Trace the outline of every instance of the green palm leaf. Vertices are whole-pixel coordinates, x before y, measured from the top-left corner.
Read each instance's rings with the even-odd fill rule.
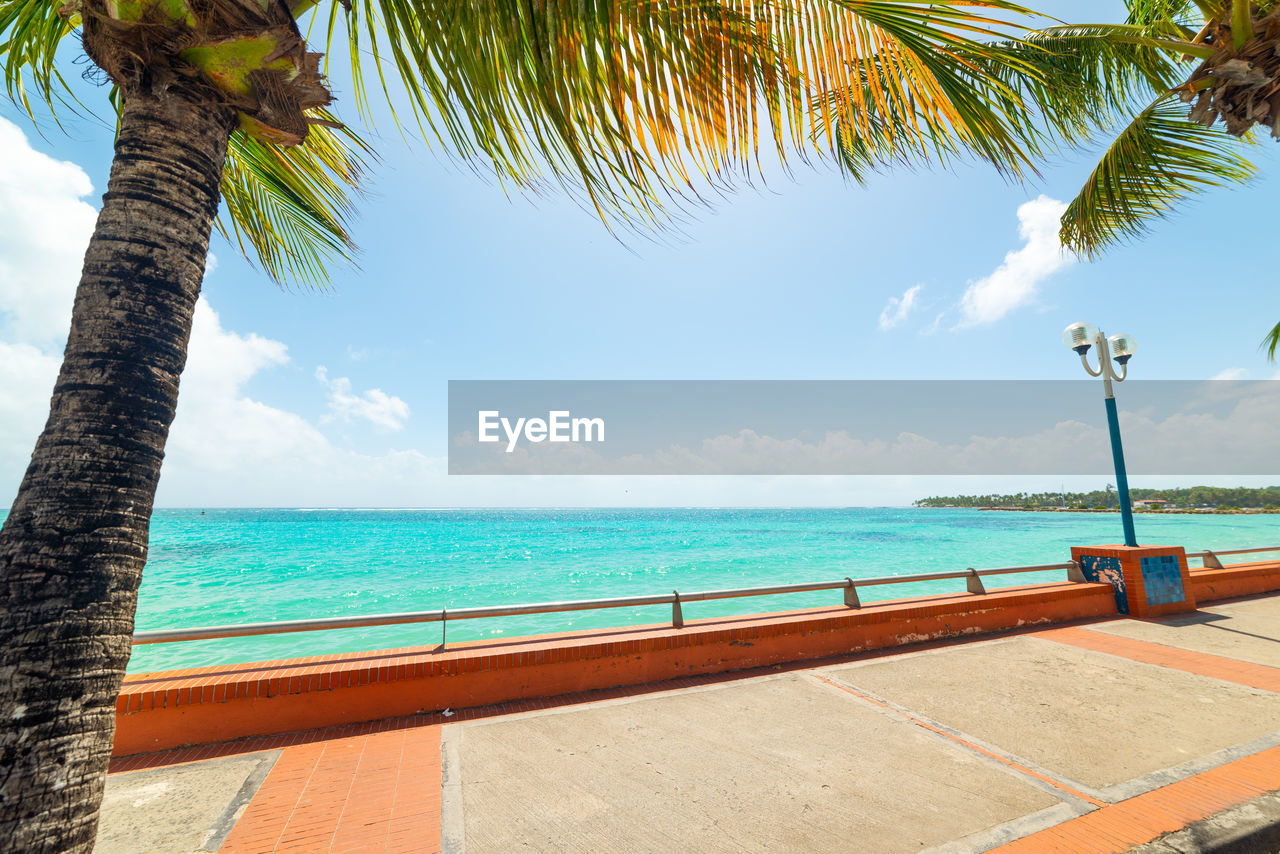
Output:
[[[1166,214],[1175,203],[1202,189],[1247,181],[1255,169],[1241,153],[1240,142],[1226,133],[1188,120],[1186,106],[1169,92],[1147,107],[1117,136],[1062,217],[1062,243],[1091,258],[1110,244],[1141,234],[1152,220]]]
[[[1159,27],[1124,25],[1079,25],[1045,28],[1008,47],[1032,73],[1023,73],[1012,64],[1005,67],[1020,71],[1010,76],[1005,69],[991,69],[1028,104],[1035,105],[1044,124],[1069,143],[1088,140],[1093,133],[1110,125],[1116,113],[1138,109],[1148,103],[1155,94],[1168,91],[1191,69],[1176,56],[1152,41],[1164,31]]]
[[[949,52],[935,56],[930,70],[965,102],[977,104],[977,114],[1018,141],[1024,151],[1042,156],[1060,141],[1069,144],[1088,142],[1111,127],[1115,113],[1142,108],[1156,92],[1168,91],[1190,68],[1169,50],[1152,42],[1168,32],[1163,26],[1085,25],[1050,27],[1014,40],[984,45],[981,52],[966,54]],[[1013,149],[993,149],[989,142],[998,135],[978,125],[970,136],[950,132],[948,127],[927,126],[928,134],[898,142],[896,161],[910,163],[944,162],[958,155],[975,155],[1015,173],[1022,164],[1001,158]],[[892,128],[911,121],[911,117],[880,114],[868,104],[867,125],[841,139],[840,163],[857,178],[876,165],[875,152],[889,147]]]
[[[1263,338],[1262,347],[1267,350],[1268,358],[1275,362],[1277,353],[1277,349],[1280,349],[1280,323],[1279,323]]]
[[[290,5],[303,28],[326,41],[327,61],[350,64],[356,115],[372,117],[371,93],[380,89],[392,107],[408,107],[412,126],[453,156],[490,167],[500,180],[532,194],[557,183],[612,222],[662,227],[665,206],[698,197],[699,183],[716,185],[761,168],[764,158],[780,162],[839,152],[839,140],[874,140],[862,155],[880,164],[927,145],[973,150],[1009,172],[1020,173],[1037,149],[1017,118],[1017,99],[1009,92],[992,104],[971,90],[971,79],[1016,57],[991,43],[1018,31],[1008,20],[1027,11],[1008,0],[778,0],[764,5],[750,0],[480,0],[357,0],[349,10],[339,2],[317,5],[305,0]],[[273,275],[319,282],[327,263],[350,250],[347,195],[359,170],[343,172],[332,132],[323,146],[291,155],[237,133],[223,187],[228,217],[223,227]],[[9,94],[26,105],[26,80],[52,105],[61,82],[53,60],[59,44],[80,23],[47,0],[0,0],[0,32]]]
[[[56,54],[63,40],[80,26],[79,16],[73,15],[65,18],[59,14],[59,4],[48,0],[3,0],[0,4],[0,55],[3,59],[5,83],[7,94],[30,115],[34,115],[26,83],[29,78],[40,101],[51,107],[59,100],[67,101],[66,94],[70,92],[55,63]]]
[[[218,219],[218,228],[226,238],[235,240],[246,257],[255,256],[269,275],[278,282],[296,281],[305,285],[324,287],[332,262],[350,258],[355,250],[347,225],[353,212],[353,194],[357,193],[372,153],[365,142],[350,130],[337,124],[326,110],[317,109],[311,115],[326,124],[313,124],[304,143],[287,148],[258,140],[243,131],[235,131],[229,148],[221,189],[226,215]]]
[[[925,3],[896,0],[788,0],[764,4],[741,0],[616,0],[589,4],[574,0],[475,0],[369,0],[348,16],[331,7],[326,20],[331,61],[342,43],[352,63],[357,103],[367,112],[370,85],[360,70],[370,62],[380,75],[376,83],[395,104],[402,84],[416,121],[427,136],[461,158],[487,161],[502,180],[535,192],[548,181],[584,191],[586,202],[607,217],[651,225],[661,222],[664,202],[696,194],[695,179],[715,182],[756,169],[765,156],[781,161],[836,151],[841,127],[857,127],[866,136],[887,132],[895,143],[876,147],[880,159],[944,132],[988,151],[997,163],[1024,162],[1029,154],[1008,120],[956,87],[954,55],[992,53],[985,43],[1014,29],[996,17],[1025,11],[1008,0]],[[835,91],[848,92],[849,98],[828,98]]]
[[[1162,22],[1177,22],[1185,25],[1201,18],[1199,7],[1191,0],[1126,0],[1125,4],[1129,12],[1127,20],[1127,24],[1146,25]]]
[[[876,22],[896,40],[895,50],[862,62],[854,85],[824,94],[828,106],[825,117],[837,117],[836,138],[838,163],[856,180],[862,180],[866,172],[886,164],[944,164],[962,154],[972,154],[993,164],[999,171],[1021,176],[1033,158],[1042,153],[1038,131],[1023,119],[1025,103],[1004,81],[1032,71],[1007,41],[974,43],[938,39],[931,33],[896,28],[898,21],[881,19]],[[885,80],[907,92],[907,97],[879,98],[876,91],[885,89]]]

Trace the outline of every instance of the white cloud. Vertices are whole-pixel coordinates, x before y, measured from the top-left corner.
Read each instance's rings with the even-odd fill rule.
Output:
[[[318,460],[328,448],[328,439],[301,416],[257,402],[244,394],[244,385],[260,371],[289,362],[285,344],[253,334],[244,336],[223,329],[217,314],[202,296],[196,307],[187,364],[181,381],[179,403],[167,447],[164,474],[166,482],[172,470],[236,473],[254,472],[257,477],[282,458],[305,458]]]
[[[891,297],[879,317],[879,329],[885,331],[895,327],[902,323],[916,306],[918,295],[922,288],[920,284],[909,288],[899,297]]]
[[[945,315],[945,312],[941,313],[938,313],[930,324],[920,330],[920,335],[927,336],[935,334],[938,330]]]
[[[242,335],[223,329],[219,317],[202,296],[196,304],[188,353],[188,362],[181,381],[181,394],[184,399],[190,391],[193,396],[221,401],[231,397],[254,375],[267,367],[286,364],[289,360],[286,344],[253,333]]]
[[[289,363],[287,347],[281,342],[253,334],[243,335],[224,329],[216,313],[203,297],[196,308],[187,369],[183,376],[178,410],[168,444],[157,503],[175,505],[295,506],[299,504],[345,505],[349,504],[428,503],[423,481],[443,475],[444,463],[413,450],[391,450],[379,455],[359,454],[334,444],[317,426],[303,416],[248,397],[245,387],[255,375]]]
[[[1226,369],[1211,377],[1211,380],[1234,381],[1245,379],[1249,373],[1248,369],[1235,367]]]
[[[204,274],[206,277],[212,275],[218,269],[218,259],[215,253],[211,251],[208,251],[206,257],[206,262]]]
[[[25,470],[36,440],[48,416],[50,398],[61,360],[58,356],[49,355],[30,345],[21,343],[11,344],[0,341],[0,508],[5,507]],[[6,481],[13,483],[9,493],[5,494]]]
[[[353,393],[350,379],[345,377],[329,378],[325,366],[318,366],[315,372],[316,379],[328,386],[329,419],[337,419],[348,422],[354,419],[366,420],[377,427],[387,430],[398,430],[403,428],[409,416],[409,405],[398,397],[387,394],[380,389],[372,389],[360,394]]]
[[[308,418],[248,397],[245,386],[255,376],[289,363],[286,344],[263,336],[224,329],[215,310],[203,298],[197,303],[177,414],[168,444],[158,499],[160,505],[294,505],[311,500],[331,504],[427,504],[444,493],[444,462],[413,450],[389,450],[379,455],[361,455],[334,444]],[[58,371],[86,246],[91,236],[97,211],[81,198],[93,191],[89,177],[78,165],[54,159],[31,148],[22,130],[0,117],[0,287],[0,508],[14,495],[48,413],[49,399]],[[385,426],[402,426],[409,410],[405,402],[376,391],[360,396],[349,394],[338,405]],[[216,270],[217,257],[209,253],[205,272]],[[434,490],[423,486],[434,478]]]
[[[1023,246],[1008,253],[999,267],[989,275],[969,285],[959,303],[964,316],[959,326],[964,327],[994,323],[1012,311],[1033,301],[1042,283],[1052,274],[1076,261],[1075,255],[1063,249],[1058,238],[1059,220],[1066,207],[1064,202],[1043,195],[1024,203],[1017,210],[1020,237],[1025,241]]]
[[[33,149],[20,128],[0,117],[0,221],[4,226],[0,231],[0,507],[11,496],[25,470],[36,439],[47,418],[50,396],[61,360],[60,353],[69,328],[71,310],[85,250],[95,222],[96,210],[81,198],[93,191],[89,176],[76,164],[56,160]]]
[[[61,348],[66,339],[75,289],[83,263],[84,252],[96,220],[96,209],[81,199],[94,190],[87,174],[77,164],[56,160],[32,148],[20,128],[0,117],[0,221],[5,225],[0,231],[0,332],[6,341]]]

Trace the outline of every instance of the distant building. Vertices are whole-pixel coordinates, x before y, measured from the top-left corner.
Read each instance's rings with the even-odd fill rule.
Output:
[[[1169,500],[1159,499],[1141,499],[1133,502],[1133,506],[1152,509],[1160,509],[1170,505]]]

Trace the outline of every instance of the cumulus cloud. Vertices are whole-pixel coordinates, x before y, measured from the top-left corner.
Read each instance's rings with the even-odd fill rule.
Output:
[[[409,405],[398,397],[387,394],[380,389],[372,389],[361,394],[354,393],[350,379],[345,377],[329,378],[326,367],[320,365],[315,372],[316,379],[328,387],[328,401],[330,413],[326,418],[348,422],[354,419],[367,421],[379,428],[392,431],[402,429],[409,416]]]
[[[197,307],[177,414],[169,441],[158,499],[161,504],[268,506],[429,503],[423,483],[443,475],[444,462],[413,450],[391,450],[375,455],[357,453],[332,442],[318,426],[303,416],[252,398],[245,388],[254,376],[290,363],[285,343],[255,334],[244,335],[225,329],[213,308],[202,298]]]
[[[242,335],[224,329],[217,314],[203,297],[196,305],[187,365],[181,381],[178,409],[168,443],[165,473],[171,468],[226,472],[260,469],[283,456],[313,456],[328,446],[325,437],[301,416],[263,404],[248,397],[243,386],[260,371],[288,363],[287,347],[283,343],[254,334]]]
[[[61,360],[28,344],[0,342],[0,509],[11,495],[4,495],[4,488],[9,481],[15,489],[30,458],[36,439],[48,416],[50,396]]]
[[[1211,378],[1210,380],[1233,381],[1246,379],[1249,373],[1248,369],[1236,367],[1222,370]]]
[[[963,317],[959,325],[963,327],[990,324],[1034,300],[1042,283],[1056,272],[1074,262],[1076,257],[1062,247],[1058,237],[1059,220],[1066,207],[1064,202],[1043,195],[1024,203],[1017,210],[1020,236],[1024,242],[1020,248],[1010,251],[996,270],[968,286],[960,301]]]
[[[94,190],[87,174],[77,164],[56,160],[32,148],[20,128],[0,117],[0,221],[5,225],[0,231],[0,332],[6,341],[61,348],[67,337],[74,293],[83,262],[83,255],[96,219],[96,210],[82,199]]]
[[[317,425],[303,416],[250,397],[246,388],[254,377],[289,364],[288,348],[280,340],[226,329],[207,299],[198,301],[177,413],[167,446],[158,499],[160,505],[295,505],[311,501],[332,504],[426,504],[441,498],[445,462],[414,450],[391,449],[376,455],[356,453],[331,441]],[[0,117],[0,253],[0,508],[14,495],[45,420],[64,345],[85,248],[91,236],[97,210],[83,199],[94,190],[86,172],[75,164],[58,160],[33,149],[22,129]],[[344,378],[330,385],[330,403],[343,417],[362,418],[391,429],[403,426],[409,408],[403,401],[376,390],[357,396]],[[218,268],[215,254],[208,254],[205,274]]]
[[[83,198],[93,190],[89,176],[76,164],[57,160],[33,149],[21,129],[0,117],[0,220],[5,226],[0,231],[0,487],[17,486],[48,413],[50,395],[61,360],[60,353],[69,329],[71,309],[85,251],[97,213]],[[13,492],[0,489],[0,507]]]
[[[900,325],[917,306],[917,298],[922,288],[920,284],[909,288],[899,297],[891,297],[879,316],[879,327],[883,332]]]

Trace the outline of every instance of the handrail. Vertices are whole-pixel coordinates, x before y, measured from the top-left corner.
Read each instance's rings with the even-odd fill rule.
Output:
[[[855,608],[860,607],[855,588],[948,579],[969,579],[969,592],[982,592],[980,577],[993,575],[1076,569],[1078,565],[1073,561],[1064,563],[994,568],[897,576],[889,576],[757,587],[623,597],[382,614],[353,617],[339,617],[141,631],[133,635],[133,645],[251,636],[307,631],[449,621],[457,620],[662,604],[673,605],[673,625],[683,625],[680,605],[685,602],[840,589],[846,590],[845,604]]]
[[[1259,547],[1253,548],[1226,550],[1208,550],[1192,553],[1187,553],[1186,558],[1201,558],[1203,568],[1210,569],[1224,569],[1223,565],[1219,559],[1219,555],[1233,555],[1280,551],[1280,547]]]
[[[895,576],[888,576],[769,586],[621,597],[382,614],[351,617],[338,617],[142,631],[134,633],[132,643],[136,645],[337,629],[436,622],[459,620],[664,604],[672,606],[672,625],[683,627],[682,603],[722,599],[841,589],[845,590],[844,603],[851,608],[861,607],[856,588],[966,578],[969,593],[985,593],[981,580],[982,576],[1063,570],[1079,570],[1078,563],[1071,562]],[[1207,568],[1222,568],[1216,556],[1280,551],[1278,546],[1188,553],[1187,558],[1201,558]]]
[[[1274,547],[1265,547],[1227,550],[1206,550],[1199,552],[1185,554],[1189,558],[1196,557],[1201,558],[1212,555],[1230,555],[1280,551],[1280,546]]]

